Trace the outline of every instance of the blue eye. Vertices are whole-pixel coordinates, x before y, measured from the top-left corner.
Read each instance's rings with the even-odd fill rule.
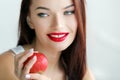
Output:
[[[65,10],[64,15],[70,15],[75,13],[75,11],[66,11]]]
[[[48,14],[44,13],[38,13],[40,14],[36,14],[40,17],[45,17],[50,16]]]

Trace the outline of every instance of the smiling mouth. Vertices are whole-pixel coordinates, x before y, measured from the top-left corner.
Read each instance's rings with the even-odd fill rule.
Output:
[[[58,32],[60,33],[56,32],[58,33],[52,33],[48,34],[49,39],[55,42],[61,42],[65,40],[69,33],[67,32]]]

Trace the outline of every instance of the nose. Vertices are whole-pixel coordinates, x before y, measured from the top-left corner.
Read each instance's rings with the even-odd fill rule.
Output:
[[[65,26],[65,20],[63,16],[59,14],[55,14],[57,15],[54,15],[53,20],[53,27],[57,28],[61,28]]]

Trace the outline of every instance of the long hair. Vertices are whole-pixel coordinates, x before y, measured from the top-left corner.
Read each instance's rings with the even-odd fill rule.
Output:
[[[68,48],[63,51],[62,52],[61,56],[60,58],[61,62],[65,68],[66,74],[68,76],[68,80],[82,80],[85,74],[86,70],[86,22],[85,5],[85,0],[73,0],[75,7],[75,12],[78,24],[77,33],[75,38],[73,42]],[[22,0],[21,7],[19,22],[19,30],[20,36],[18,42],[17,46],[18,45],[20,45],[31,44],[36,36],[35,37],[35,33],[34,30],[30,29],[30,28],[27,23],[26,20],[26,18],[29,13],[29,8],[31,4],[31,0]]]

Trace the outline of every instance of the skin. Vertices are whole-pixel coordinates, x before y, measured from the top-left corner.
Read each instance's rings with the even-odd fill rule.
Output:
[[[0,80],[21,80],[19,79],[18,79],[14,73],[14,56],[12,51],[8,51],[3,53],[0,55],[0,64],[3,64],[1,65],[0,66]],[[87,71],[83,79],[84,80],[95,80],[95,79],[91,71],[89,70],[91,69],[87,69]],[[28,48],[30,48],[29,46]],[[26,49],[27,49],[27,48],[26,47]],[[42,79],[41,78],[41,80],[42,80]]]
[[[9,51],[2,53],[0,56],[0,65],[1,63],[0,68],[0,80],[17,80],[19,79],[15,76],[14,71],[14,56],[12,52],[10,51]]]
[[[30,12],[27,17],[27,19],[26,19],[30,28],[35,30],[36,34],[36,38],[32,44],[30,45],[26,45],[24,46],[25,50],[26,51],[22,53],[15,56],[15,71],[16,77],[14,74],[14,56],[10,54],[14,54],[11,51],[7,52],[5,52],[6,56],[8,57],[7,60],[4,59],[5,55],[1,55],[2,58],[1,59],[5,61],[3,64],[13,64],[10,69],[8,66],[8,69],[12,71],[12,73],[11,75],[14,80],[17,80],[16,76],[21,80],[26,80],[25,75],[28,74],[31,76],[30,79],[39,80],[65,80],[66,77],[63,66],[60,64],[59,60],[61,53],[61,51],[67,48],[73,41],[75,37],[77,28],[77,23],[76,18],[74,12],[74,6],[72,0],[64,1],[66,0],[32,0],[32,3],[30,7]],[[32,48],[33,48],[36,50],[45,54],[48,60],[48,67],[46,71],[41,74],[35,73],[29,73],[30,69],[35,62],[36,61],[36,57],[35,57],[28,62],[28,64],[26,64],[24,69],[22,71],[23,64],[27,58],[31,56],[33,53],[34,52]],[[48,34],[52,33],[55,32],[67,32],[69,33],[67,37],[64,41],[60,42],[55,42],[49,39],[47,35]],[[89,70],[87,70],[86,74],[83,80],[94,80]],[[8,63],[9,58],[11,61]],[[6,71],[6,73],[10,73],[8,72]],[[0,67],[2,70],[3,68]],[[56,74],[56,76],[53,75]],[[44,6],[44,10],[43,8]],[[46,23],[47,21],[47,25]],[[12,70],[11,69],[12,67]]]
[[[49,53],[50,55],[53,54],[55,55],[59,53],[63,50],[67,48],[73,41],[76,34],[77,26],[77,22],[75,16],[75,14],[71,12],[74,11],[74,6],[69,6],[72,4],[73,4],[71,0],[66,1],[64,0],[56,1],[58,0],[36,0],[38,1],[33,0],[32,3],[32,5],[30,7],[30,12],[28,16],[28,22],[30,26],[30,27],[36,31],[36,36],[37,34],[35,45],[36,49],[46,53],[50,52]],[[62,42],[59,42],[55,43],[57,42],[52,41],[48,38],[47,34],[53,33],[54,32],[68,32],[69,34],[66,40]],[[50,10],[48,10],[39,8],[38,10],[38,7],[44,7],[48,9]],[[44,13],[43,15],[39,15],[42,13]],[[57,8],[56,6],[57,4]],[[47,21],[47,25],[46,23]],[[66,8],[67,7],[69,8]],[[37,45],[38,44],[40,45]],[[48,52],[45,52],[46,51]]]
[[[40,75],[45,75],[49,80],[49,78],[55,80],[65,80],[65,74],[64,69],[61,65],[59,61],[60,55],[61,55],[61,51],[67,48],[73,41],[75,37],[77,28],[77,23],[76,18],[74,12],[74,8],[73,4],[71,0],[66,1],[64,0],[60,0],[59,2],[55,0],[32,0],[32,3],[30,7],[30,12],[28,16],[27,17],[27,21],[30,27],[35,30],[36,34],[36,38],[31,47],[32,47],[36,48],[34,49],[45,54],[47,57],[49,65],[46,71]],[[30,63],[25,66],[28,67],[24,69],[22,73],[21,71],[22,66],[21,64],[30,56],[25,56],[27,55],[23,56],[22,57],[21,59],[18,59],[22,56],[17,56],[16,60],[19,64],[17,65],[19,65],[17,70],[18,70],[17,74],[19,78],[24,79],[24,75],[27,74],[32,66],[36,60],[36,58],[30,61]],[[64,41],[60,42],[55,42],[48,38],[47,34],[58,32],[65,32],[69,33],[67,37]],[[31,74],[29,74],[34,76],[30,78],[33,79],[39,74],[34,75],[32,74]],[[39,76],[37,80],[41,79],[40,78]],[[54,76],[55,73],[58,76]],[[48,3],[49,1],[49,5]],[[56,6],[57,4],[57,8]],[[44,6],[44,10],[43,8]],[[41,14],[42,12],[42,16]],[[47,21],[47,25],[46,23]],[[22,75],[20,74],[24,74]],[[44,80],[43,78],[42,80]]]

